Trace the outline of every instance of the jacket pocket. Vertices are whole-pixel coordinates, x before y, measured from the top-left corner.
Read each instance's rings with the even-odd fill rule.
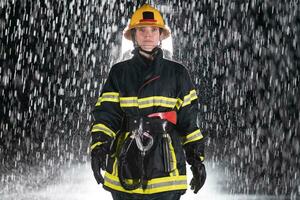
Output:
[[[169,173],[165,171],[164,160],[163,145],[163,141],[162,134],[157,134],[155,140],[156,140],[155,144],[151,150],[145,157],[144,161],[145,171],[146,178],[149,179],[169,176]]]

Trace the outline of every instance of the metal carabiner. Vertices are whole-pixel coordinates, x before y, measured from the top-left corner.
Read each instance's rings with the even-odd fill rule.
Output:
[[[146,151],[150,150],[150,149],[153,145],[154,140],[152,136],[146,131],[144,131],[143,123],[143,119],[142,118],[140,119],[139,128],[137,130],[133,131],[133,133],[132,138],[133,136],[135,140],[138,148],[144,155]],[[142,141],[145,139],[143,138],[147,138],[148,140],[146,145],[144,145]]]

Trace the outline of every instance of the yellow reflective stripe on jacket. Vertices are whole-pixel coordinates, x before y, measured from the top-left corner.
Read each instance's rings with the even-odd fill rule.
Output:
[[[197,129],[197,130],[191,133],[184,137],[183,145],[184,144],[188,144],[186,143],[193,142],[199,140],[203,138],[203,134],[202,136],[200,129]]]
[[[100,132],[100,131],[104,133],[109,136],[114,138],[116,135],[116,133],[114,132],[109,128],[105,125],[103,124],[94,124],[92,128],[92,133],[96,132]]]
[[[112,175],[117,176],[118,176],[117,166],[118,168],[117,164],[117,160],[115,157],[113,164],[113,168]]]
[[[165,177],[159,178],[155,178],[148,181],[147,180],[147,185],[145,189],[140,188],[133,190],[125,190],[121,185],[118,177],[106,172],[105,174],[104,181],[105,179],[104,185],[112,189],[123,192],[130,193],[147,194],[151,194],[161,192],[176,190],[186,190],[187,188],[187,178],[185,175]],[[133,180],[127,180],[130,182]]]
[[[138,99],[137,97],[121,97],[120,100],[120,106],[123,107],[131,107],[146,108],[156,106],[158,106],[170,108],[174,108],[177,102],[177,99],[175,98],[166,97],[162,96],[152,96],[150,97],[142,98]]]
[[[177,161],[174,148],[171,141],[169,143],[169,147],[171,155],[170,162],[171,169],[170,176],[178,176],[179,174],[177,167]]]
[[[96,106],[100,106],[102,102],[118,102],[116,103],[120,102],[119,97],[119,93],[113,92],[108,92],[104,93],[100,96],[102,97],[99,97],[97,102],[96,105]]]
[[[177,107],[178,111],[183,103],[183,101],[179,98],[178,97],[176,104],[176,109]]]
[[[138,107],[138,98],[136,97],[120,97],[120,106],[123,107]]]
[[[102,144],[104,143],[102,142],[97,142],[92,145],[91,146],[91,150],[92,150],[96,147],[101,145]]]
[[[190,104],[191,104],[192,101],[196,99],[197,99],[197,97],[196,90],[191,90],[188,95],[185,95],[183,100],[179,98],[178,99],[176,105],[177,109],[181,108],[179,107],[184,107]]]
[[[170,108],[174,108],[175,105],[177,101],[177,99],[173,98],[166,97],[160,96],[154,96],[152,97],[142,98],[138,100],[139,108],[145,108],[154,106],[158,106]]]
[[[196,90],[191,90],[189,94],[185,96],[184,97],[183,103],[182,106],[183,107],[188,105],[191,104],[192,101],[196,99],[197,99],[197,97]]]

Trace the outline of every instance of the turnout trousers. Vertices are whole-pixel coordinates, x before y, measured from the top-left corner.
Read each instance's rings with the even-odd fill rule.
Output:
[[[114,200],[180,200],[182,193],[181,191],[175,191],[158,193],[146,195],[130,194],[121,192],[113,191],[111,192],[113,199]]]

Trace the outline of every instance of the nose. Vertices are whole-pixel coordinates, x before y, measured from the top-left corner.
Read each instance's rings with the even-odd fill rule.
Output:
[[[145,30],[144,35],[146,37],[151,37],[152,35],[152,34],[151,30]]]

